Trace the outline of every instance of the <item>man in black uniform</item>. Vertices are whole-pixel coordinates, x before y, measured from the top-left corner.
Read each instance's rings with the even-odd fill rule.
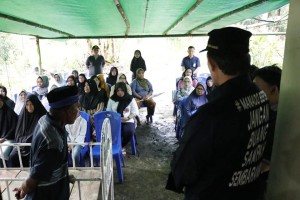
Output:
[[[269,108],[266,95],[254,85],[247,74],[250,66],[249,44],[250,32],[237,28],[227,27],[220,29],[216,29],[210,32],[207,47],[202,51],[207,51],[208,66],[213,80],[217,87],[208,97],[208,103],[200,107],[196,113],[188,123],[184,131],[183,137],[171,163],[171,170],[166,188],[178,192],[185,192],[185,199],[192,200],[255,200],[262,191],[257,180],[260,174],[260,166],[266,141],[269,116]]]

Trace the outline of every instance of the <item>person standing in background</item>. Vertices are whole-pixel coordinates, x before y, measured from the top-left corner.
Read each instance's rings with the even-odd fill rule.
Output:
[[[103,68],[105,64],[105,60],[103,56],[101,55],[99,55],[99,47],[96,45],[95,44],[92,48],[92,55],[87,58],[86,62],[86,66],[89,71],[89,77],[99,74],[103,74]]]
[[[198,57],[194,56],[195,48],[193,46],[189,46],[188,49],[188,56],[184,57],[181,64],[182,69],[183,73],[186,69],[190,69],[192,70],[195,77],[197,76],[198,71],[200,67],[200,59]]]
[[[133,74],[132,75],[132,79],[133,81],[136,77],[136,73],[137,69],[141,68],[142,69],[145,71],[146,71],[146,66],[145,61],[142,57],[141,52],[140,50],[135,50],[133,59],[132,59],[130,67],[130,72],[131,70]]]
[[[267,142],[265,147],[263,159],[261,165],[261,172],[260,179],[262,182],[265,191],[266,193],[268,179],[270,168],[271,159],[275,130],[277,114],[277,109],[279,101],[280,86],[282,70],[275,65],[270,66],[266,66],[258,69],[253,73],[253,82],[262,90],[266,93],[269,103],[270,108],[269,115],[270,120],[269,122]],[[260,199],[266,199],[265,194]]]

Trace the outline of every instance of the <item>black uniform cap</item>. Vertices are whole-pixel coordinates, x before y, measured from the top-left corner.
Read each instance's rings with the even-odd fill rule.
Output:
[[[78,95],[78,88],[75,86],[64,86],[62,87],[56,88],[49,92],[47,96],[47,98],[49,102],[49,106],[52,108],[60,108],[64,107],[77,103],[79,99]]]
[[[227,27],[219,29],[215,29],[209,32],[208,34],[209,38],[207,46],[204,50],[203,50],[199,52],[207,51],[218,55],[233,56],[243,55],[248,53],[249,51],[249,39],[252,35],[251,32],[239,28],[233,27]]]

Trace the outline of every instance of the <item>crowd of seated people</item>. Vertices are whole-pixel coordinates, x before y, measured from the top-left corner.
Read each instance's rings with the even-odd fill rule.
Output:
[[[180,139],[182,137],[184,128],[190,118],[197,110],[201,106],[207,102],[206,95],[212,91],[214,86],[212,80],[210,76],[207,77],[205,82],[198,82],[197,77],[194,77],[191,69],[186,69],[183,73],[181,78],[177,81],[176,88],[176,92],[172,95],[174,95],[173,100],[174,105],[173,116],[175,116],[175,130],[177,139]]]
[[[31,94],[26,97],[25,104],[22,109],[19,115],[14,138],[14,142],[19,143],[31,143],[32,139],[32,134],[39,120],[42,116],[46,114],[46,110],[37,97],[37,96]],[[28,167],[29,165],[30,151],[30,147],[23,147],[21,145],[20,149],[22,162],[24,167]],[[11,161],[12,166],[17,167],[21,166],[20,165],[17,148],[15,146],[9,156],[9,160]]]
[[[73,125],[66,125],[66,129],[69,134],[68,142],[75,143],[84,143],[88,125],[91,125],[91,131],[90,135],[92,139],[96,139],[93,121],[93,117],[96,113],[104,111],[104,110],[118,112],[122,117],[121,135],[122,147],[125,147],[129,142],[132,136],[135,135],[135,128],[140,121],[138,117],[140,107],[147,107],[146,124],[152,123],[152,117],[154,114],[156,104],[152,98],[153,90],[151,82],[144,78],[144,69],[140,68],[136,70],[137,77],[129,84],[125,74],[119,72],[117,67],[112,67],[106,80],[102,74],[98,74],[93,76],[88,79],[84,73],[79,73],[74,69],[65,81],[61,73],[53,73],[48,76],[44,75],[38,76],[36,80],[36,84],[32,87],[32,91],[21,90],[19,93],[15,94],[15,102],[8,97],[6,88],[0,85],[0,143],[31,143],[32,137],[32,133],[39,119],[49,111],[50,107],[47,98],[48,92],[56,88],[64,86],[74,86],[78,88],[79,102],[79,109],[89,115],[91,124],[87,124],[86,120],[79,115]],[[8,166],[15,167],[20,167],[18,151],[16,147],[2,146],[3,154]],[[76,167],[80,165],[80,153],[84,145],[70,145],[69,148],[70,157],[74,158]],[[21,147],[20,150],[23,167],[29,167],[30,147]]]

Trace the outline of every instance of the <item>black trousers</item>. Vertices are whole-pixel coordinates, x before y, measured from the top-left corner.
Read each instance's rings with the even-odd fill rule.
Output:
[[[18,154],[17,148],[14,148],[11,153],[9,157],[9,161],[12,166],[10,167],[20,167],[20,164]],[[23,167],[29,167],[30,154],[26,155],[28,156],[21,155],[22,163],[23,163]]]
[[[133,123],[127,122],[129,123],[122,123],[121,130],[122,146],[123,147],[124,147],[128,144],[132,137],[135,133],[135,127],[134,123]]]

